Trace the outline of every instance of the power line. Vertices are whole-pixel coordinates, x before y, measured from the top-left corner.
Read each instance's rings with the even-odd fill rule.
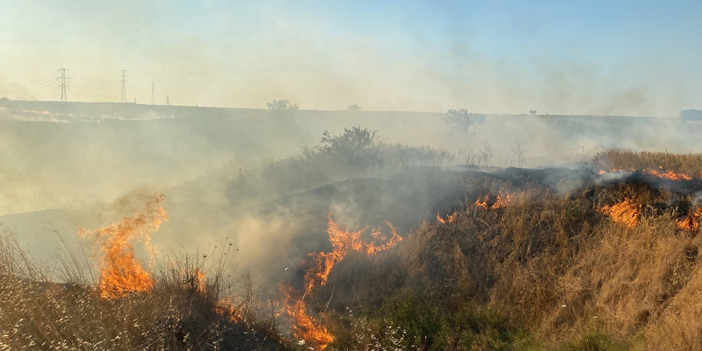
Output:
[[[151,105],[155,105],[155,90],[154,83],[152,80],[151,94]]]
[[[121,93],[121,97],[120,101],[121,103],[125,103],[127,102],[126,93],[126,70],[121,70],[121,87],[122,85]]]
[[[52,74],[50,77],[47,77],[27,84],[27,86],[34,86],[43,85],[47,83],[52,82],[55,80],[55,75]]]
[[[33,97],[45,98],[47,97],[47,93],[51,92],[52,94],[50,95],[53,95],[54,90],[55,92],[56,87],[54,84],[50,84],[52,85],[45,86],[41,88],[37,89],[30,90],[30,93],[35,96]]]
[[[27,89],[32,90],[39,90],[44,89],[48,87],[51,87],[52,89],[56,89],[56,87],[55,83],[56,77],[51,77],[51,80],[41,84],[38,84],[34,86],[27,86]]]
[[[61,75],[56,79],[61,81],[61,85],[59,86],[61,95],[60,100],[60,101],[65,102],[67,102],[67,88],[68,90],[67,81],[71,79],[66,77],[67,70],[69,69],[63,68],[61,68],[57,71],[59,71]]]

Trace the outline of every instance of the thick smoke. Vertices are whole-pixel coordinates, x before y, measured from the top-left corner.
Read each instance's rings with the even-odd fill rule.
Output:
[[[339,136],[345,127],[360,126],[378,131],[378,142],[393,150],[390,145],[422,145],[454,155],[427,165],[442,166],[473,164],[481,167],[535,167],[559,165],[575,168],[606,148],[620,147],[638,150],[681,152],[692,151],[698,126],[667,119],[508,115],[487,115],[462,133],[450,130],[444,113],[354,112],[232,110],[144,107],[142,112],[126,111],[117,104],[98,105],[100,114],[69,112],[51,112],[62,124],[30,119],[48,106],[38,105],[33,109],[9,106],[0,111],[0,136],[3,184],[0,221],[18,234],[21,242],[39,254],[52,253],[60,246],[57,230],[77,253],[87,252],[84,261],[91,261],[89,243],[79,241],[75,234],[82,228],[92,230],[131,214],[142,205],[139,200],[154,192],[164,192],[170,218],[152,238],[158,252],[207,252],[230,243],[239,250],[231,274],[250,271],[255,280],[269,288],[291,273],[309,253],[327,249],[327,215],[332,212],[337,223],[350,230],[366,226],[382,226],[387,219],[404,235],[426,220],[461,206],[468,199],[476,197],[451,176],[464,168],[389,168],[352,172],[297,186],[293,183],[305,177],[295,165],[304,165],[304,155],[318,146],[325,129]],[[339,164],[318,163],[313,172],[322,174]],[[577,183],[553,185],[564,192],[577,187]],[[231,191],[234,184],[247,191]]]

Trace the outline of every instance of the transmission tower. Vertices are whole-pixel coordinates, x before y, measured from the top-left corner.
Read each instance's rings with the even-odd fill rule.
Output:
[[[151,98],[151,105],[155,105],[155,93],[154,82],[152,81]]]
[[[67,82],[71,79],[66,77],[66,74],[69,70],[65,68],[61,68],[57,71],[59,71],[60,75],[57,79],[61,82],[60,89],[60,95],[61,93],[60,101],[65,102],[67,102],[67,91],[68,89]]]
[[[126,70],[121,70],[121,98],[120,102],[122,103],[126,103],[127,102],[126,93]]]

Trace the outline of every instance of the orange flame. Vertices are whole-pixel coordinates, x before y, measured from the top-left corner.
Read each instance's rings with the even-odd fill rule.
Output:
[[[232,322],[237,323],[243,319],[243,312],[242,305],[235,306],[233,301],[231,295],[227,295],[219,299],[214,305],[214,311],[218,314],[226,318]],[[186,279],[186,283],[189,288],[193,289],[198,293],[206,296],[207,292],[206,287],[206,274],[199,268],[195,268],[192,272]]]
[[[694,230],[699,227],[699,219],[702,214],[702,207],[697,206],[696,211],[689,210],[687,216],[683,220],[677,219],[677,225],[679,229],[687,229]]]
[[[612,205],[606,205],[601,208],[600,211],[605,214],[609,216],[613,221],[627,225],[627,227],[632,228],[636,226],[640,212],[640,205],[636,203],[629,199],[625,199],[625,201]]]
[[[236,323],[242,320],[243,316],[241,306],[237,307],[234,304],[230,295],[225,296],[225,297],[218,300],[215,306],[215,312],[227,318],[232,322]]]
[[[205,274],[201,269],[197,268],[194,271],[193,281],[194,280],[193,284],[197,291],[201,293],[205,293],[206,291],[205,278]]]
[[[447,219],[443,219],[440,214],[436,214],[438,215],[436,217],[439,222],[444,224],[453,222],[457,217],[458,216],[457,212],[454,212],[454,213],[448,216]]]
[[[332,252],[322,252],[310,254],[312,267],[305,272],[304,283],[304,293],[302,297],[298,297],[291,286],[281,286],[281,291],[285,297],[283,303],[287,313],[293,320],[292,330],[294,336],[312,343],[317,350],[323,350],[334,338],[324,326],[315,321],[307,315],[304,297],[317,286],[325,285],[332,268],[339,262],[351,251],[358,251],[371,255],[391,248],[402,241],[402,237],[398,235],[395,227],[389,222],[384,222],[390,229],[391,235],[389,239],[377,228],[367,227],[357,231],[349,231],[341,229],[333,219],[331,212],[328,217],[329,223],[327,231],[332,248]],[[368,231],[373,240],[364,242],[362,235]]]
[[[282,285],[280,289],[284,296],[283,304],[289,316],[293,319],[292,332],[295,337],[311,343],[317,351],[325,349],[327,345],[333,341],[334,339],[325,326],[319,323],[307,315],[306,310],[306,305],[303,299],[296,295],[294,289],[290,286],[286,286]]]
[[[684,173],[677,173],[670,169],[664,172],[663,172],[661,167],[659,167],[661,170],[651,169],[645,169],[641,171],[641,173],[654,176],[660,178],[677,181],[686,180],[691,180],[692,177]],[[612,168],[607,171],[603,170],[599,170],[597,174],[600,175],[610,172],[635,171],[633,168],[626,169],[618,168]],[[702,179],[702,171],[700,171],[700,179]]]
[[[481,207],[485,209],[495,209],[507,206],[508,203],[511,202],[515,195],[510,193],[504,194],[500,191],[492,204],[490,201],[490,196],[486,195],[481,199],[480,197],[476,200],[475,205]]]
[[[168,219],[166,212],[161,205],[165,198],[164,194],[154,194],[149,202],[136,214],[132,217],[124,217],[120,222],[89,232],[81,229],[81,236],[92,235],[100,245],[101,271],[99,286],[99,293],[102,298],[111,299],[122,297],[132,292],[148,293],[153,288],[153,282],[149,274],[135,257],[132,242],[141,239],[151,254],[152,263],[155,251],[150,244],[150,232],[156,232],[162,222]]]
[[[350,251],[360,251],[370,255],[389,249],[402,241],[402,237],[397,234],[396,230],[392,224],[386,221],[392,235],[390,239],[386,240],[384,244],[376,244],[382,235],[378,228],[371,228],[370,233],[374,240],[366,243],[362,239],[362,234],[369,230],[368,227],[352,232],[341,229],[334,221],[330,212],[329,217],[329,225],[327,230],[330,242],[333,248],[332,252],[323,252],[310,254],[313,264],[313,269],[308,270],[305,275],[305,294],[309,293],[316,285],[322,285],[326,284],[328,276],[335,264],[342,260]]]
[[[690,180],[693,178],[684,173],[675,173],[675,172],[671,170],[667,170],[666,172],[660,172],[654,169],[649,169],[651,170],[647,170],[641,171],[645,174],[649,174],[659,178],[662,178],[676,181],[685,180]]]

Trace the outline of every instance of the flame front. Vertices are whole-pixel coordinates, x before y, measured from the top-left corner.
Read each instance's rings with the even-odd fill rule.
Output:
[[[326,284],[328,276],[335,264],[342,260],[350,251],[360,251],[370,255],[390,248],[402,241],[402,237],[398,235],[395,228],[390,222],[385,222],[391,232],[391,238],[383,244],[376,243],[383,236],[378,228],[371,228],[367,227],[357,231],[348,231],[341,229],[337,223],[335,223],[330,212],[328,219],[329,223],[327,231],[333,250],[330,252],[323,252],[310,254],[312,263],[312,269],[307,270],[305,277],[305,294],[309,293],[315,286]],[[369,242],[363,242],[362,237],[363,233],[370,230],[373,240]]]
[[[478,198],[475,203],[475,205],[481,207],[485,209],[495,209],[507,206],[509,202],[511,202],[515,195],[510,193],[505,194],[500,191],[496,197],[494,201],[491,202],[489,195],[486,195],[482,198]]]
[[[641,174],[650,175],[659,178],[671,180],[676,181],[688,180],[692,180],[692,177],[684,173],[677,173],[670,169],[664,172],[663,172],[661,166],[661,170],[651,169],[645,169],[641,170]],[[606,173],[613,173],[625,171],[634,172],[635,170],[631,168],[627,169],[617,168],[612,168],[607,171],[603,170],[599,170],[597,173],[598,175],[602,175]],[[702,179],[702,171],[700,171],[700,179]]]
[[[235,306],[230,295],[228,295],[220,299],[219,299],[215,305],[215,312],[225,317],[232,322],[237,323],[243,319],[243,317],[241,305]]]
[[[304,297],[316,287],[326,284],[329,274],[334,266],[339,262],[351,251],[357,251],[372,255],[378,252],[390,249],[402,241],[402,237],[398,235],[395,227],[389,222],[385,222],[391,233],[389,240],[378,228],[367,227],[357,231],[349,231],[341,229],[333,219],[331,212],[328,217],[329,222],[327,231],[332,248],[332,252],[322,252],[310,254],[311,259],[308,263],[311,267],[305,272],[304,283],[304,294],[300,298],[291,286],[281,285],[280,289],[284,296],[283,304],[287,313],[293,320],[292,331],[294,336],[309,342],[318,350],[322,350],[333,341],[333,337],[324,326],[307,315]],[[368,236],[372,237],[372,240],[364,241],[363,237],[365,232],[369,232]]]
[[[627,225],[627,227],[632,228],[636,226],[640,212],[640,205],[629,199],[625,199],[624,201],[613,205],[606,205],[601,208],[600,211],[605,214],[609,216],[613,221]]]
[[[124,217],[121,221],[94,231],[87,232],[81,228],[81,236],[93,236],[100,247],[101,271],[99,285],[99,293],[102,298],[111,299],[122,297],[132,292],[148,293],[153,288],[153,281],[151,277],[134,255],[133,241],[142,240],[150,253],[152,262],[155,252],[150,244],[150,233],[157,231],[161,223],[169,218],[161,204],[166,200],[164,194],[154,194],[149,202],[136,214],[132,217]]]
[[[679,229],[687,229],[694,230],[699,227],[699,219],[702,214],[702,207],[698,206],[696,211],[689,210],[687,215],[683,220],[677,219],[677,225]]]
[[[667,170],[666,172],[660,172],[654,169],[644,170],[643,173],[652,175],[659,178],[667,179],[676,181],[687,180],[691,180],[691,177],[684,173],[677,173],[671,170]]]
[[[440,214],[439,215],[438,213],[436,217],[439,222],[444,224],[453,222],[457,217],[459,213],[455,212],[454,213],[448,216],[447,219],[443,219]]]
[[[306,305],[303,299],[296,295],[295,290],[290,286],[282,285],[280,289],[284,296],[283,304],[289,316],[293,319],[293,323],[291,327],[293,335],[297,338],[311,343],[315,349],[320,350],[325,349],[327,345],[333,341],[334,339],[325,326],[319,323],[306,314]]]

